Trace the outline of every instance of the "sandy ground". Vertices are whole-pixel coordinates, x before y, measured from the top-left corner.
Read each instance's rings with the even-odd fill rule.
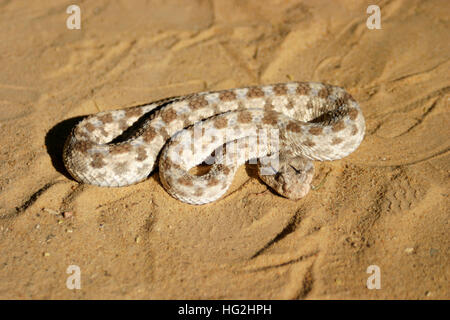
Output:
[[[81,30],[66,29],[68,1],[0,1],[0,298],[52,299],[131,298],[157,299],[186,298],[329,299],[450,299],[449,268],[450,72],[449,1],[392,1],[228,1],[99,1],[77,1],[81,8]],[[274,194],[256,177],[254,166],[242,167],[225,197],[215,203],[196,207],[172,199],[164,190],[155,174],[144,182],[128,187],[111,189],[79,184],[68,176],[61,163],[61,149],[66,137],[80,116],[193,92],[289,81],[322,81],[345,87],[361,104],[367,127],[365,140],[357,151],[341,161],[316,163],[315,190],[299,201],[290,201]],[[375,2],[381,7],[381,30],[368,30],[366,7]],[[66,286],[68,265],[81,267],[81,290],[69,290]],[[380,267],[381,289],[370,290],[366,287],[369,265]]]

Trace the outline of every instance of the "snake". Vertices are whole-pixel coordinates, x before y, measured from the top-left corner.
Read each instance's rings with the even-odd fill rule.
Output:
[[[188,204],[201,205],[218,200],[227,192],[239,167],[246,163],[257,164],[259,178],[276,193],[288,199],[297,200],[306,196],[310,190],[314,172],[314,161],[330,161],[342,159],[356,150],[363,140],[365,131],[365,120],[358,102],[342,87],[320,82],[287,82],[214,91],[206,91],[168,98],[124,109],[104,111],[84,117],[72,130],[65,142],[62,156],[65,167],[72,177],[79,182],[104,187],[120,187],[135,184],[148,178],[152,172],[158,170],[161,184],[172,197]],[[206,173],[198,174],[194,168],[202,164],[208,164]]]

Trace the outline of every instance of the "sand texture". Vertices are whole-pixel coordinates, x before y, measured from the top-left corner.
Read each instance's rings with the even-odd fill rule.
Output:
[[[69,30],[66,25],[68,1],[0,1],[0,298],[51,299],[184,299],[450,299],[449,235],[450,105],[450,2],[410,0],[376,1],[381,9],[381,30],[371,30],[366,27],[368,1],[207,0],[173,1],[77,1],[81,8],[81,30]],[[339,161],[315,163],[314,189],[300,201],[290,201],[275,194],[257,178],[255,166],[241,166],[226,197],[205,206],[190,206],[168,196],[155,173],[140,184],[119,188],[104,188],[80,184],[69,177],[62,164],[61,153],[65,138],[81,116],[194,92],[290,81],[322,81],[346,88],[361,105],[366,121],[366,138],[352,155]],[[67,267],[76,264],[81,269],[81,290],[66,288]],[[377,265],[381,272],[381,289],[369,290],[366,286],[369,265]]]

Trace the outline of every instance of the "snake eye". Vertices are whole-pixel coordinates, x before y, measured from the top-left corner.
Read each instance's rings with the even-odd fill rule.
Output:
[[[302,172],[302,170],[300,169],[295,168],[294,166],[290,165],[290,166],[297,174],[301,174]]]

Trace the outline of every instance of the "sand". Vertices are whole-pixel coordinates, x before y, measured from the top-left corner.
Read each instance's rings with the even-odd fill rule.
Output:
[[[0,148],[0,298],[9,299],[184,299],[449,299],[449,269],[450,71],[449,1],[376,1],[381,9],[381,30],[366,28],[367,7],[372,1],[228,1],[102,1],[78,1],[81,8],[81,30],[68,30],[66,24],[68,2],[0,1]],[[298,202],[285,199],[272,192],[257,178],[255,166],[242,166],[225,198],[205,206],[191,206],[175,200],[165,192],[156,173],[140,184],[121,188],[103,188],[79,184],[68,176],[61,162],[61,150],[66,137],[81,116],[203,90],[214,90],[294,80],[326,82],[344,87],[360,102],[367,123],[366,137],[358,150],[342,161],[315,163],[314,190]],[[82,289],[67,288],[68,266],[79,266]],[[381,278],[380,289],[367,289],[368,266],[378,266]]]

